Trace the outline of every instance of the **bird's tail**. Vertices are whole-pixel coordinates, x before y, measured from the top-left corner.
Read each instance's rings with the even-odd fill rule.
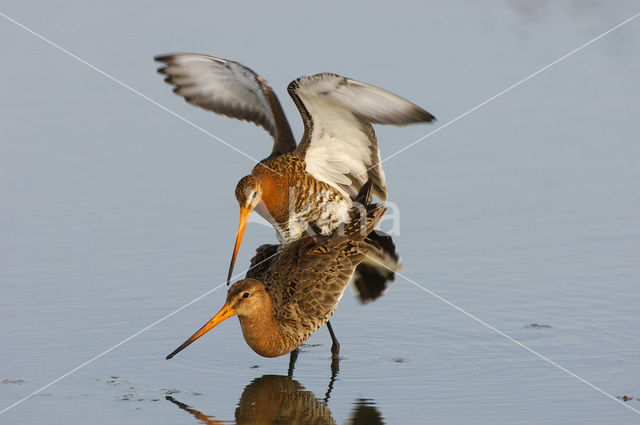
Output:
[[[381,296],[385,291],[389,283],[395,281],[395,272],[402,270],[402,265],[394,243],[392,237],[385,233],[378,230],[374,230],[369,234],[365,240],[368,248],[367,253],[362,261],[357,267],[351,279],[352,287],[355,291],[359,300],[363,303],[373,301]]]
[[[382,204],[370,204],[372,180],[368,180],[362,187],[354,199],[354,214],[368,217],[378,209],[385,209],[381,214],[376,212],[375,224],[367,229],[367,236],[365,240],[367,247],[367,252],[362,261],[357,267],[351,280],[358,297],[362,303],[373,301],[382,295],[387,287],[388,283],[395,280],[395,272],[402,268],[395,244],[390,236],[383,232],[373,230],[386,210]]]

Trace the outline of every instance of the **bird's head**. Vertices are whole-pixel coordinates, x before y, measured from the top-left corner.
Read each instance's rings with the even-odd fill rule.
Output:
[[[232,285],[227,295],[226,304],[232,310],[234,314],[240,317],[246,316],[250,316],[262,310],[267,303],[270,307],[270,298],[265,289],[265,287],[260,281],[253,279],[243,279]]]
[[[270,310],[272,305],[270,296],[266,292],[265,287],[260,281],[253,279],[243,279],[232,285],[228,292],[225,304],[220,311],[201,328],[169,355],[166,357],[169,359],[219,324],[230,317],[236,315],[240,317],[251,316],[255,314],[264,314],[265,309]]]
[[[241,209],[251,212],[257,205],[260,202],[263,190],[262,184],[258,178],[252,175],[247,175],[240,180],[237,185],[235,191],[235,195]]]

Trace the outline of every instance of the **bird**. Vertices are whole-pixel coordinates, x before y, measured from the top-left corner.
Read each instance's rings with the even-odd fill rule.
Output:
[[[328,235],[349,219],[354,197],[368,180],[372,180],[372,194],[384,202],[387,197],[385,177],[380,158],[377,139],[372,124],[387,124],[402,125],[436,120],[434,116],[420,107],[383,89],[332,73],[322,73],[298,78],[288,85],[288,90],[303,120],[304,130],[300,143],[296,144],[292,131],[277,96],[265,80],[249,68],[235,61],[194,53],[181,53],[156,56],[155,60],[163,64],[158,70],[174,88],[174,92],[193,105],[230,117],[251,122],[264,128],[275,139],[271,154],[256,165],[248,176],[241,177],[234,192],[240,208],[240,218],[227,279],[229,285],[249,215],[254,210],[273,225],[282,246],[298,240],[306,233]],[[377,231],[368,238],[376,248],[370,254],[376,261],[366,259],[356,273],[354,283],[362,301],[377,299],[400,266],[400,261],[391,238]]]
[[[273,257],[267,267],[250,269],[245,278],[236,282],[229,288],[225,304],[218,313],[167,357],[169,359],[229,317],[238,316],[245,341],[257,354],[266,357],[277,357],[294,351],[323,325],[328,323],[356,267],[366,257],[369,244],[364,240],[379,222],[386,210],[383,203],[366,205],[366,212],[363,217],[353,211],[349,222],[341,229],[329,235],[312,236],[306,235],[295,241],[282,247]],[[331,349],[333,359],[339,356],[339,344],[331,328],[329,327],[333,343]]]

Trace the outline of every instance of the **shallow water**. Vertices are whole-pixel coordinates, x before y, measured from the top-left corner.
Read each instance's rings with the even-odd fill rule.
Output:
[[[226,295],[221,287],[0,415],[0,423],[149,423],[162,424],[249,421],[255,413],[265,422],[317,415],[318,423],[567,423],[639,423],[640,401],[639,260],[640,252],[640,123],[636,116],[640,106],[640,20],[631,22],[385,162],[390,197],[399,220],[395,237],[405,266],[401,275],[381,300],[362,306],[347,292],[332,321],[342,347],[338,375],[331,369],[329,334],[323,328],[302,348],[292,379],[286,378],[289,358],[263,359],[245,345],[236,320],[229,320],[168,362],[163,358],[218,310]],[[238,179],[252,168],[251,161],[0,17],[3,58],[0,157],[0,411],[149,326],[224,282],[238,215],[233,190]],[[155,71],[152,55],[174,51],[196,51],[240,60],[264,76],[276,89],[298,136],[302,126],[284,88],[296,76],[330,70],[389,89],[418,103],[438,117],[436,125],[376,128],[384,158],[639,12],[636,2],[548,2],[490,1],[416,5],[389,9],[383,4],[279,4],[275,7],[197,2],[178,10],[174,2],[52,5],[8,1],[0,11],[253,156],[261,159],[269,149],[269,136],[258,128],[198,110],[174,96]],[[250,224],[235,270],[241,273],[257,245],[276,240],[271,228]],[[616,398],[618,402],[541,358],[545,357]],[[490,325],[536,352],[540,357],[486,326]],[[277,418],[271,409],[279,403],[289,408]]]

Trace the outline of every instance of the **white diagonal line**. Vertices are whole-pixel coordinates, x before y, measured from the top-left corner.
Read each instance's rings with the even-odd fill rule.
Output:
[[[520,80],[486,100],[463,113],[427,134],[416,140],[403,148],[388,156],[382,160],[374,164],[361,174],[362,174],[390,159],[439,132],[447,127],[508,92],[560,62],[614,31],[638,17],[640,13],[638,13],[629,18],[589,41],[578,47],[535,72]]]
[[[129,341],[160,323],[210,294],[225,285],[224,282],[177,309],[118,343],[87,361],[47,384],[0,411],[0,416],[4,413],[42,391],[77,371]],[[265,262],[279,253],[278,251],[265,259],[232,277],[234,279]]]
[[[1,12],[0,16],[11,22],[45,42],[75,59],[90,68],[106,77],[125,88],[172,115],[214,139],[218,141],[258,164],[261,162],[217,136],[177,113],[145,95],[137,90],[102,70],[91,64],[74,54],[31,29],[13,19]],[[281,174],[263,164],[267,168],[279,175]]]
[[[396,270],[390,268],[374,258],[364,253],[363,253],[366,257],[400,276],[417,287],[434,297],[450,306],[500,335],[523,348],[538,357],[582,382],[615,401],[630,409],[636,413],[640,414],[640,411],[634,408],[598,387],[582,378],[574,373],[541,354],[515,339],[463,309],[430,290],[424,287]]]

